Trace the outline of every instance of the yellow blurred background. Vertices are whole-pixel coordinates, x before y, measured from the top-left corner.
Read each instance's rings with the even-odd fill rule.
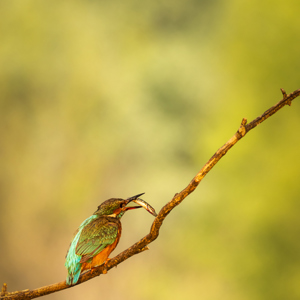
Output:
[[[185,187],[215,151],[235,133],[243,117],[251,121],[282,98],[280,87],[285,88],[288,93],[300,88],[299,74],[300,2],[295,0],[252,1],[164,0],[160,1],[114,0],[110,1],[82,0],[68,1],[0,0],[0,123],[0,284],[7,282],[9,291],[35,288],[65,280],[64,258],[74,232],[83,220],[92,214],[101,202],[112,197],[126,198],[145,191],[143,198],[159,211],[164,204]],[[108,273],[79,286],[45,297],[49,299],[173,299],[237,300],[264,299],[300,299],[300,206],[299,201],[300,99],[296,99],[291,107],[286,107],[250,133],[223,158],[189,197],[167,217],[157,240],[150,245],[150,250],[129,259]],[[143,210],[127,212],[122,220],[124,233],[113,257],[148,233],[154,217]]]

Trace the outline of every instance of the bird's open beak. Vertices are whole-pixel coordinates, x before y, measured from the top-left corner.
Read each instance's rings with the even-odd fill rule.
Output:
[[[140,196],[146,193],[142,193],[131,197],[125,200],[127,201],[126,205],[130,203],[131,201],[135,200]],[[134,209],[143,207],[141,206],[133,206],[129,207],[124,207],[123,210],[125,211]]]
[[[135,200],[140,196],[144,194],[145,193],[142,193],[131,197],[127,199],[126,200],[127,203],[125,204],[128,205],[131,201]],[[140,208],[143,206],[133,206],[129,207],[124,207],[123,210],[124,211],[130,210],[138,208]]]

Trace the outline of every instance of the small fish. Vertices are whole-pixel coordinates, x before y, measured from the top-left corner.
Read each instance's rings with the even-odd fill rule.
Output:
[[[157,217],[157,213],[156,213],[154,208],[145,201],[139,198],[136,199],[131,202],[134,202],[139,205],[143,207],[150,213],[154,216]]]

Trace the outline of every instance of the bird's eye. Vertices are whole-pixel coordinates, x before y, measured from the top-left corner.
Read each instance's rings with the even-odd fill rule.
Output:
[[[123,208],[125,205],[125,203],[121,203],[120,206],[120,208]]]

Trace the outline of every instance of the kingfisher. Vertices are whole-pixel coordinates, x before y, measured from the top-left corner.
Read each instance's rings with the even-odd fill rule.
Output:
[[[142,193],[126,199],[116,198],[112,198],[105,201],[99,206],[92,216],[83,221],[77,230],[68,250],[65,263],[68,273],[66,281],[66,285],[75,285],[78,281],[79,277],[84,271],[92,269],[107,262],[110,254],[116,247],[120,238],[122,229],[120,220],[126,211],[143,207],[150,213],[155,216],[157,215],[154,209],[146,202],[138,198],[145,193]],[[140,205],[127,207],[127,206],[132,201]]]

